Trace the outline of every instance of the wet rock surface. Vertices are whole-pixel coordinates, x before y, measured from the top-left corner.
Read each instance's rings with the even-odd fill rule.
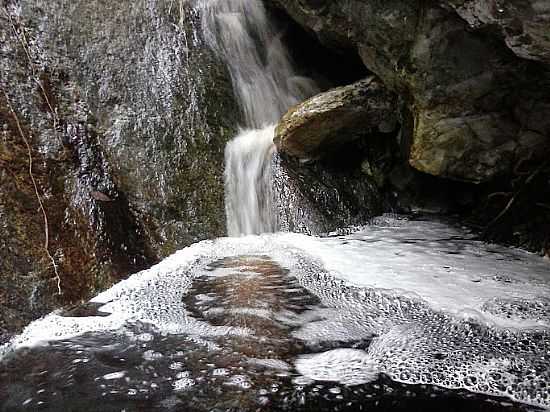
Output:
[[[550,151],[548,119],[550,76],[547,51],[548,6],[540,1],[399,1],[329,1],[263,0],[304,28],[301,36],[315,39],[321,45],[345,56],[360,56],[366,69],[377,75],[387,89],[398,96],[399,133],[386,136],[387,145],[377,146],[362,162],[361,170],[378,185],[386,202],[386,210],[408,211],[420,210],[459,214],[489,240],[517,246],[548,255],[550,246],[550,209],[546,203],[550,192],[550,166],[547,161]]]
[[[305,159],[316,159],[344,144],[376,131],[392,132],[397,126],[397,111],[396,98],[376,79],[372,77],[350,85],[330,90],[315,96],[291,108],[281,119],[275,131],[274,141],[279,151],[288,155]]]
[[[504,2],[472,0],[452,0],[447,1],[472,28],[497,28],[504,39],[507,46],[519,57],[543,62],[547,64],[550,63],[550,39],[548,35],[547,28],[550,23],[550,5],[546,2],[537,0]]]
[[[364,149],[353,144],[345,146],[344,154],[337,150],[327,154],[321,161],[306,164],[284,155],[274,158],[274,194],[280,228],[284,231],[312,234],[325,234],[349,226],[365,224],[371,218],[383,212],[383,200],[374,179],[361,172],[356,154],[366,153]],[[345,165],[338,161],[333,163],[335,156],[346,160]],[[356,151],[350,156],[349,151]]]
[[[223,235],[225,231],[223,208],[223,148],[233,133],[240,112],[233,100],[230,82],[225,68],[214,56],[202,39],[199,13],[184,2],[163,1],[153,4],[144,0],[128,4],[82,1],[4,1],[0,5],[0,185],[0,342],[29,321],[62,304],[73,303],[89,297],[129,274],[143,269],[179,248],[201,239]],[[59,273],[61,292],[58,296],[56,275],[45,248],[52,255]],[[47,223],[41,211],[39,200],[43,203]],[[28,162],[32,160],[32,179]],[[46,234],[50,239],[44,248]]]
[[[410,146],[408,160],[413,167],[420,171],[442,177],[475,182],[482,182],[510,172],[518,160],[527,157],[543,158],[550,150],[548,124],[544,114],[548,109],[548,97],[541,91],[549,87],[549,67],[547,63],[547,38],[544,29],[548,22],[548,11],[543,2],[530,1],[494,2],[456,1],[423,2],[419,1],[318,1],[274,0],[269,2],[285,9],[291,17],[311,32],[326,46],[348,54],[357,50],[367,68],[379,76],[387,88],[398,93],[412,114],[412,124],[404,124],[405,141]]]

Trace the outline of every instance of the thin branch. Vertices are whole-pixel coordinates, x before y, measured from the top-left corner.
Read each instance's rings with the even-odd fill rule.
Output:
[[[16,124],[18,132],[23,140],[27,150],[28,160],[28,170],[29,174],[39,206],[41,212],[43,217],[44,231],[45,238],[44,243],[44,250],[53,267],[56,276],[55,277],[57,284],[58,294],[62,295],[61,286],[61,279],[58,270],[58,266],[49,250],[49,223],[47,214],[41,197],[39,191],[37,183],[33,173],[33,165],[32,150],[29,142],[22,128],[21,124],[17,115],[5,90],[2,87],[2,91],[9,109]]]
[[[45,101],[52,116],[53,126],[55,133],[57,131],[58,119],[57,113],[55,109],[54,109],[44,85],[39,79],[36,68],[31,56],[29,44],[23,29],[19,31],[16,28],[16,27],[12,17],[10,13],[4,8],[4,12],[9,20],[11,28],[15,36],[19,42],[23,49],[27,58],[28,62],[32,72],[32,77],[33,81],[37,84],[41,91]]]
[[[540,203],[536,203],[536,205],[542,208],[544,208],[548,210],[550,210],[550,205],[548,204]]]
[[[489,199],[491,199],[495,197],[501,196],[505,197],[512,196],[513,193],[511,192],[493,192],[486,197]]]
[[[514,203],[518,196],[523,190],[527,186],[531,183],[532,180],[542,171],[546,168],[549,163],[548,161],[542,164],[532,172],[529,176],[524,182],[522,186],[517,190],[513,196],[508,202],[506,206],[487,226],[486,230],[492,226],[506,214],[510,209]]]
[[[29,173],[41,211],[43,216],[44,224],[45,241],[44,248],[49,260],[50,260],[55,273],[55,279],[57,283],[58,294],[62,295],[61,284],[61,280],[58,269],[58,266],[49,250],[49,226],[48,217],[41,198],[36,181],[33,174],[33,164],[31,147],[27,138],[22,128],[18,117],[12,106],[6,91],[2,89],[6,101],[16,123],[18,131],[26,146],[28,154],[29,166]],[[52,120],[54,133],[57,133],[58,120],[57,111],[54,109],[44,85],[38,77],[36,68],[31,56],[29,44],[23,29],[18,31],[11,15],[5,6],[3,10],[10,24],[12,30],[24,51],[28,61],[32,74],[32,79],[38,86],[41,91],[45,101],[52,116]]]

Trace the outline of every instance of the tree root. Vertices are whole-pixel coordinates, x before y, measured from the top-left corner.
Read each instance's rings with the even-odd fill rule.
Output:
[[[23,30],[17,31],[15,24],[11,15],[5,7],[3,10],[6,16],[9,21],[10,25],[15,37],[16,37],[24,51],[28,61],[29,66],[31,69],[32,75],[32,79],[38,86],[42,94],[50,112],[52,116],[52,120],[53,124],[54,132],[57,132],[58,120],[58,115],[56,110],[54,109],[44,85],[40,80],[35,66],[32,59],[29,47],[28,41]]]
[[[37,183],[34,177],[33,170],[32,150],[29,142],[22,128],[18,117],[13,107],[5,90],[2,90],[8,106],[16,123],[18,131],[25,144],[28,154],[29,173],[44,221],[44,228],[45,238],[44,249],[46,254],[52,265],[55,275],[54,279],[57,285],[58,295],[62,295],[61,280],[58,269],[58,265],[49,250],[49,226],[48,217],[39,192]],[[31,78],[38,86],[43,96],[47,106],[51,114],[54,133],[57,133],[59,121],[57,110],[55,110],[49,97],[44,85],[40,80],[37,74],[37,70],[33,62],[31,55],[28,41],[23,30],[18,31],[11,15],[5,6],[3,10],[9,22],[14,35],[18,40],[26,55],[32,74]]]

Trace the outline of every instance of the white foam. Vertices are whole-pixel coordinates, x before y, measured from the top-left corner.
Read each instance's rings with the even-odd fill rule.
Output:
[[[105,304],[99,309],[111,315],[104,317],[64,317],[55,312],[29,325],[22,334],[3,347],[4,352],[9,348],[37,345],[42,341],[64,339],[90,331],[117,330],[129,321],[149,322],[169,333],[193,332],[204,333],[200,323],[188,317],[180,302],[193,277],[185,272],[197,260],[209,258],[213,260],[228,256],[255,254],[268,255],[289,269],[296,264],[296,253],[301,251],[318,260],[330,274],[353,285],[390,290],[402,296],[416,296],[424,300],[433,308],[469,318],[474,314],[484,321],[489,320],[497,325],[518,327],[549,326],[547,320],[531,319],[522,314],[523,319],[500,317],[496,314],[483,312],[483,304],[498,298],[520,299],[531,301],[550,296],[550,265],[548,261],[525,251],[487,244],[469,239],[466,233],[445,224],[431,221],[407,221],[386,219],[383,225],[366,227],[362,231],[346,236],[323,238],[291,233],[225,238],[200,242],[177,252],[151,268],[134,275],[95,297],[92,302]],[[220,326],[215,334],[237,333],[241,334],[247,331]],[[459,254],[447,254],[458,250]],[[169,307],[171,311],[160,310]]]
[[[118,371],[120,372],[115,372],[104,375],[101,377],[105,380],[114,380],[123,378],[126,374],[126,371]]]
[[[299,373],[306,377],[314,380],[327,381],[333,381],[348,385],[355,385],[367,383],[377,379],[380,370],[376,362],[374,362],[369,354],[361,350],[343,348],[312,355],[304,355],[297,359],[295,366]]]
[[[250,330],[228,326],[214,326],[189,316],[182,302],[195,276],[225,276],[231,272],[225,268],[209,271],[206,265],[225,257],[249,255],[268,256],[295,275],[300,285],[319,297],[323,306],[305,312],[292,320],[297,327],[291,336],[309,343],[366,341],[366,351],[344,348],[296,359],[295,366],[306,379],[332,380],[348,384],[369,382],[382,372],[399,382],[434,384],[450,388],[463,388],[544,406],[550,405],[538,382],[548,379],[544,349],[548,338],[550,265],[548,261],[528,252],[478,242],[459,229],[438,222],[386,220],[350,235],[326,238],[284,233],[204,241],[179,251],[152,268],[134,275],[93,299],[108,316],[70,318],[54,313],[30,324],[23,333],[2,348],[2,353],[51,340],[62,339],[85,333],[118,330],[128,322],[143,322],[155,325],[160,332],[186,334],[199,340],[217,336],[250,334]],[[268,312],[235,307],[233,312],[269,316]],[[183,391],[191,381],[183,380],[173,387]],[[151,336],[137,333],[135,339],[149,341]],[[491,322],[493,327],[479,329],[481,324]],[[242,268],[234,267],[233,273],[240,273]],[[530,330],[536,326],[541,332]]]
[[[389,224],[382,226],[370,226],[354,234],[332,238],[320,238],[297,235],[289,235],[286,240],[322,262],[323,267],[334,276],[344,280],[353,285],[384,289],[416,295],[427,302],[435,309],[447,311],[461,317],[470,318],[475,314],[479,320],[505,327],[518,327],[550,326],[547,319],[503,317],[482,311],[485,303],[496,298],[505,298],[535,301],[550,296],[550,266],[547,261],[534,254],[523,251],[485,243],[470,239],[467,233],[445,224],[431,221],[393,221],[388,218]]]

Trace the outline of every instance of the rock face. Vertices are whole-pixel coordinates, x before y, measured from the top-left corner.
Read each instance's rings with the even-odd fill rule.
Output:
[[[376,74],[388,89],[399,94],[412,121],[404,127],[403,134],[409,146],[409,163],[418,170],[437,176],[473,182],[484,182],[511,171],[523,159],[545,158],[550,152],[550,124],[547,114],[550,108],[550,96],[543,91],[550,87],[548,28],[550,24],[550,7],[546,1],[533,0],[501,2],[494,0],[443,0],[427,2],[419,0],[269,0],[285,10],[291,17],[316,36],[326,46],[342,52],[358,52],[367,68]]]
[[[520,57],[550,64],[550,37],[548,33],[548,28],[550,21],[550,3],[543,0],[535,0],[502,2],[495,0],[448,0],[449,5],[468,23],[471,28],[478,29],[497,28],[504,39],[507,47]]]
[[[140,0],[127,3],[81,0],[0,0],[0,341],[30,320],[59,305],[80,301],[131,273],[144,268],[181,247],[201,239],[225,234],[223,207],[223,152],[226,142],[233,136],[240,115],[232,93],[230,80],[225,68],[207,48],[201,36],[199,14],[185,1],[164,0],[153,2]],[[60,277],[61,296],[57,294],[57,280],[48,252],[54,260]]]
[[[274,141],[279,151],[303,159],[315,159],[343,144],[363,136],[373,131],[392,131],[397,125],[397,109],[395,96],[388,92],[386,88],[373,77],[346,86],[333,89],[309,99],[304,102],[293,107],[283,116],[276,129]]]

